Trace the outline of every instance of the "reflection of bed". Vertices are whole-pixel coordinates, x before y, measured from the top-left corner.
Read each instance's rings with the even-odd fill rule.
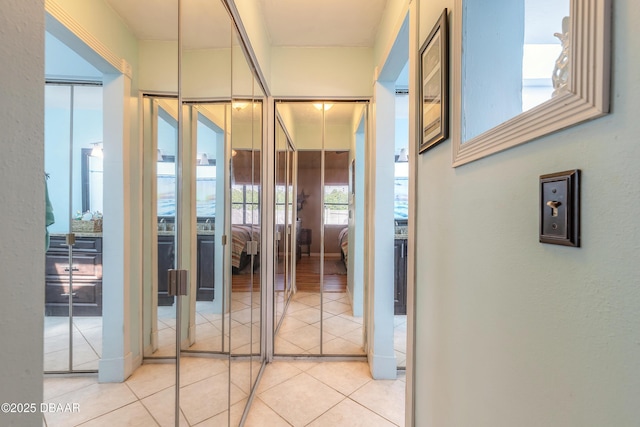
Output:
[[[348,264],[348,226],[340,231],[338,238],[339,243],[341,252],[341,257],[344,262],[346,267]]]
[[[250,262],[251,258],[247,253],[247,242],[252,240],[252,232],[254,237],[253,240],[259,241],[260,236],[259,231],[259,227],[253,227],[249,225],[232,225],[232,230],[231,261],[233,273],[237,273],[245,268]],[[257,257],[254,261],[254,267],[257,266]]]

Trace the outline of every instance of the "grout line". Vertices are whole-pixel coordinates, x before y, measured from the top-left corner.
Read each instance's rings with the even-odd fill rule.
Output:
[[[74,424],[74,426],[78,426],[77,427],[85,425],[88,423],[92,422],[102,417],[120,410],[137,403],[142,403],[138,400],[131,402],[120,407],[119,407],[90,419],[83,422],[79,424]]]
[[[87,374],[87,376],[95,376],[95,378],[96,382],[94,383],[89,384],[82,387],[53,396],[49,396],[45,401],[45,402],[49,402],[53,400],[53,399],[57,399],[64,396],[68,394],[75,393],[81,390],[83,390],[96,384],[98,384],[97,378],[97,374]],[[51,378],[60,379],[66,377],[60,376],[56,375],[58,374],[52,374],[57,376],[53,377],[48,377]],[[65,375],[67,374],[63,374],[61,375]],[[68,377],[66,378],[70,378],[72,377]]]
[[[268,408],[275,414],[291,427],[294,427],[293,424],[292,424],[274,409],[258,396],[255,397],[259,400]],[[247,415],[251,414],[251,412],[252,408],[249,409],[249,414]]]
[[[318,415],[318,416],[307,423],[304,425],[307,426],[311,424],[329,412],[329,411],[337,406],[345,400],[349,399],[341,393],[343,397],[343,399],[342,399],[322,413]]]
[[[161,426],[161,424],[160,422],[156,417],[144,403],[142,400],[139,400],[140,403],[144,408],[150,415],[156,424],[157,426]]]
[[[349,396],[348,399],[365,409],[383,419],[387,421],[393,425],[399,427],[399,425],[386,417],[380,414],[374,410],[351,398]]]

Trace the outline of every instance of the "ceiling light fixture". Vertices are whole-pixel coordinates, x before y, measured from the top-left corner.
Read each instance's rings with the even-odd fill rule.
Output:
[[[103,158],[103,151],[101,146],[99,146],[103,143],[99,142],[94,142],[96,143],[91,143],[93,146],[90,156],[93,157]]]
[[[317,110],[321,111],[323,108],[324,105],[324,111],[327,111],[332,108],[334,104],[328,103],[314,103],[313,105]]]
[[[249,103],[248,102],[238,101],[234,101],[232,104],[233,108],[237,111],[239,111],[245,108],[246,108]]]

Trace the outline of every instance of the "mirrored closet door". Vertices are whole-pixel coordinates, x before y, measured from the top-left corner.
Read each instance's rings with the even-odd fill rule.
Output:
[[[47,189],[47,224],[48,230],[45,261],[45,280],[44,371],[49,373],[96,372],[102,352],[102,281],[103,163],[103,110],[102,106],[103,90],[101,83],[48,82],[45,88],[45,165]]]
[[[358,207],[355,201],[355,187],[357,144],[362,123],[366,121],[366,102],[306,102],[282,101],[276,103],[276,113],[279,117],[276,133],[276,177],[276,193],[287,177],[291,177],[291,188],[295,190],[292,224],[294,236],[291,241],[292,248],[289,253],[279,250],[277,255],[287,259],[276,264],[276,290],[274,294],[276,322],[274,341],[274,354],[292,356],[363,356],[365,352],[363,325],[363,282],[354,265],[362,261],[354,261],[354,251],[363,250],[348,242],[355,242],[355,233],[365,228],[354,220]],[[279,164],[287,160],[287,144],[295,148],[295,160],[291,171]],[[282,228],[281,220],[276,216],[276,229]],[[293,284],[286,288],[287,279]]]
[[[178,97],[169,84],[166,92],[148,93],[143,97],[145,154],[145,232],[150,246],[146,249],[143,324],[145,364],[158,371],[170,387],[158,394],[157,399],[167,398],[163,417],[192,425],[205,421],[224,426],[239,426],[262,365],[260,253],[261,221],[261,175],[264,95],[245,54],[245,47],[223,2],[195,3],[182,1],[181,8],[183,33],[179,45],[179,74]],[[171,296],[166,286],[169,269],[187,270],[186,296]],[[168,53],[167,64],[174,63],[166,46],[160,44],[153,48]],[[175,408],[168,407],[175,400]]]
[[[284,316],[295,290],[295,261],[299,254],[296,243],[300,229],[296,222],[295,208],[296,202],[296,190],[294,173],[296,169],[296,154],[291,138],[287,133],[281,119],[278,115],[276,122],[275,147],[275,217],[274,280],[273,309],[274,319],[273,324],[276,335],[284,320]]]

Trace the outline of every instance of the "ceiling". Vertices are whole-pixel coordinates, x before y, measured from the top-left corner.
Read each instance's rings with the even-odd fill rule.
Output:
[[[372,47],[382,15],[388,0],[251,0],[263,17],[272,46],[327,47]],[[177,39],[177,0],[106,0],[119,15],[139,40],[149,40],[166,41]],[[203,0],[190,0],[182,3],[184,45],[186,49],[197,49],[229,46],[230,19],[221,1]]]
[[[290,0],[258,0],[273,46],[337,46],[372,47],[374,43],[376,34],[387,0],[322,0],[318,1]]]

